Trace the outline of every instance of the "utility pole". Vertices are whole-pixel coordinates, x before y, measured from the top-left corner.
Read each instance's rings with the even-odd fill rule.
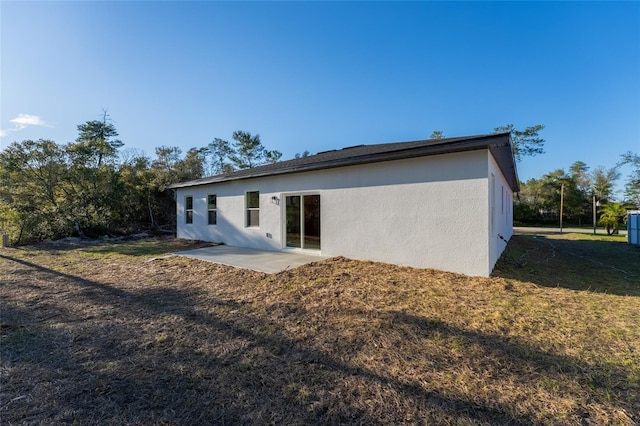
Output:
[[[561,188],[561,194],[560,213],[560,233],[564,232],[563,231],[563,214],[564,194],[564,183],[562,183]]]
[[[596,232],[596,198],[594,194],[593,196],[593,233],[595,236]]]

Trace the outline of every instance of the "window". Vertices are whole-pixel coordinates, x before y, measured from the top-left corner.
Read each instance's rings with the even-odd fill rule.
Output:
[[[246,227],[259,227],[259,191],[246,192]]]
[[[185,199],[185,223],[190,224],[194,223],[193,222],[193,197],[191,196],[186,196]]]
[[[208,220],[208,224],[211,225],[216,225],[217,223],[217,198],[216,194],[211,194],[207,196],[207,204]]]

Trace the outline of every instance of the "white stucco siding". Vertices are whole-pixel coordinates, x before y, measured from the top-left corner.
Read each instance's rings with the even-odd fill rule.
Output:
[[[333,225],[323,232],[323,255],[341,255],[352,258],[379,261],[418,267],[426,267],[464,273],[471,275],[486,275],[487,253],[487,235],[479,224],[485,221],[486,179],[471,179],[398,185],[391,187],[372,187],[340,190],[328,197],[329,207],[326,211],[341,212],[333,217]]]
[[[177,237],[181,238],[220,242],[228,245],[255,248],[269,250],[279,250],[283,247],[280,242],[280,206],[271,202],[271,196],[276,195],[266,183],[254,179],[253,181],[240,181],[182,189],[177,191]],[[245,195],[247,191],[260,191],[260,227],[246,227]],[[217,223],[213,225],[207,225],[207,198],[208,194],[215,194],[217,198]],[[194,216],[192,224],[185,224],[184,201],[186,196],[194,196]]]
[[[497,163],[489,151],[487,151],[488,159],[489,178],[488,182],[489,186],[489,196],[488,200],[490,215],[493,213],[493,222],[490,216],[487,229],[489,233],[489,269],[488,273],[490,273],[507,245],[507,241],[513,236],[513,192],[501,171]],[[494,179],[490,178],[493,174]],[[493,198],[491,195],[493,190]]]
[[[226,244],[280,251],[284,245],[284,198],[287,193],[320,193],[321,205],[321,254],[329,256],[343,256],[356,259],[380,261],[410,266],[434,268],[473,275],[487,276],[490,271],[488,220],[487,151],[482,150],[368,164],[287,175],[220,183],[177,190],[178,237],[222,242]],[[245,191],[260,191],[260,228],[245,228]],[[208,194],[216,194],[218,206],[217,225],[207,225],[206,198]],[[188,194],[194,197],[194,224],[185,224],[184,199]],[[275,196],[280,203],[271,202]]]

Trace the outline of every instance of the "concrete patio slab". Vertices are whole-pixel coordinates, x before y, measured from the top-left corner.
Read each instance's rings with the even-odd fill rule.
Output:
[[[309,254],[290,252],[282,252],[268,251],[223,245],[214,246],[173,253],[176,255],[242,268],[250,269],[256,271],[270,273],[277,273],[287,269],[291,269],[316,261],[327,259],[329,257]]]

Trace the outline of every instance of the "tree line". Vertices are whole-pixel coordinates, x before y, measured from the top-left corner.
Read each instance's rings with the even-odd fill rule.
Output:
[[[115,127],[105,111],[101,120],[88,121],[77,126],[78,136],[74,142],[59,144],[49,139],[27,140],[12,143],[0,153],[0,229],[9,233],[11,243],[16,244],[75,235],[93,237],[121,233],[130,233],[142,229],[171,231],[175,226],[175,204],[172,192],[165,189],[169,184],[279,161],[282,156],[281,152],[268,150],[261,143],[260,136],[243,131],[234,131],[231,142],[216,137],[207,147],[189,149],[184,155],[179,147],[171,146],[156,147],[153,159],[136,149],[124,149]]]
[[[533,178],[521,184],[521,190],[514,198],[514,222],[522,224],[532,224],[559,223],[562,201],[563,221],[579,226],[592,225],[594,212],[596,216],[597,224],[606,227],[609,232],[614,232],[626,222],[626,210],[640,208],[640,156],[630,151],[621,155],[620,161],[613,167],[609,168],[598,166],[592,169],[582,161],[575,161],[568,170],[560,169],[549,172],[538,178]],[[618,199],[614,192],[616,183],[621,177],[620,168],[625,165],[631,165],[632,169],[631,175],[625,184],[622,199]]]
[[[74,142],[59,144],[49,139],[27,140],[12,143],[0,153],[0,229],[9,233],[11,244],[16,244],[75,235],[93,237],[117,233],[129,233],[141,229],[172,232],[175,225],[175,204],[172,192],[165,190],[168,184],[254,167],[262,164],[278,162],[283,155],[279,151],[266,149],[258,136],[242,130],[234,131],[231,141],[215,137],[206,147],[189,149],[184,155],[178,146],[162,146],[155,148],[155,157],[149,157],[139,150],[125,148],[106,110],[99,120],[88,121],[77,126],[78,135]],[[526,155],[542,151],[543,140],[536,135],[544,126],[538,125],[519,132],[511,125],[495,128],[495,132],[512,131],[517,155],[522,151]],[[305,150],[295,158],[308,157],[309,151]],[[434,132],[431,138],[442,138],[442,132]]]
[[[548,173],[539,178],[535,178],[520,183],[521,191],[514,195],[514,222],[526,225],[559,223],[561,203],[563,220],[578,226],[593,224],[594,202],[597,223],[607,228],[608,232],[615,232],[619,227],[624,225],[627,209],[640,209],[640,155],[629,151],[621,155],[617,164],[609,169],[599,165],[592,170],[582,161],[575,161],[567,171],[560,169]],[[519,130],[511,124],[494,128],[494,133],[511,133],[515,162],[521,162],[524,157],[543,154],[545,141],[539,134],[545,127],[542,123]],[[632,168],[631,175],[625,184],[623,198],[617,201],[614,196],[614,187],[621,176],[620,168],[629,164]],[[443,131],[436,130],[431,133],[430,139],[444,139]]]
[[[150,157],[135,149],[123,149],[124,143],[118,139],[118,133],[105,110],[100,120],[88,121],[77,126],[78,135],[74,142],[59,144],[49,139],[27,140],[12,143],[0,153],[0,229],[8,232],[12,245],[76,235],[91,237],[121,233],[129,233],[144,229],[172,232],[175,226],[175,203],[172,192],[165,188],[170,184],[281,161],[282,153],[264,148],[259,135],[240,130],[233,133],[230,141],[216,137],[205,147],[190,149],[185,153],[177,146],[162,146],[155,148],[154,156]],[[577,224],[589,224],[590,200],[594,194],[602,205],[602,213],[612,206],[640,206],[640,157],[629,152],[622,156],[620,163],[610,170],[600,167],[590,171],[586,164],[576,161],[568,171],[558,170],[521,184],[522,190],[514,199],[514,220],[524,224],[556,221],[559,210],[561,186],[565,186],[564,207],[565,218]],[[515,157],[518,162],[525,156],[542,154],[545,140],[538,135],[545,126],[539,124],[519,130],[511,124],[494,128],[494,133],[511,132]],[[625,191],[625,203],[613,203],[613,185],[620,176],[619,166],[632,163],[634,171]],[[442,131],[433,131],[431,139],[444,138]],[[306,150],[295,158],[309,156]]]

